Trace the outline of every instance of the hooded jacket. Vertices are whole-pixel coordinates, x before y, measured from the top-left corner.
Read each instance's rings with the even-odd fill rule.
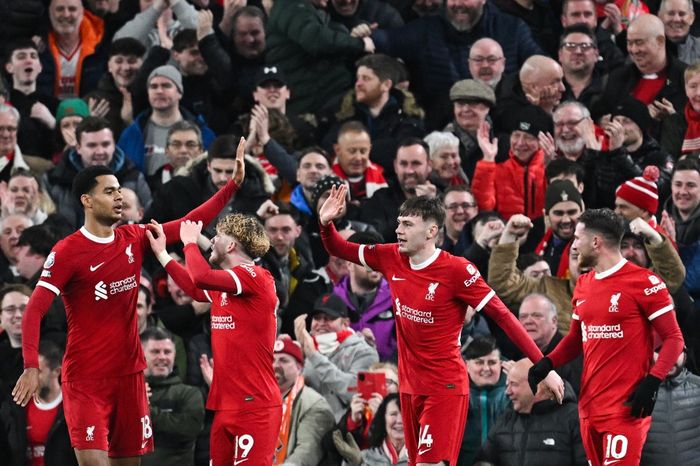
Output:
[[[694,300],[696,309],[700,308],[700,206],[698,206],[686,220],[682,220],[679,212],[673,203],[671,197],[666,202],[665,209],[675,222],[676,228],[676,242],[678,246],[678,252],[685,267],[686,271],[685,280],[682,284]]]

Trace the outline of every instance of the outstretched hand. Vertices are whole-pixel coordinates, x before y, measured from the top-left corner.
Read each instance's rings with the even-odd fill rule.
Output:
[[[335,219],[342,217],[345,211],[347,186],[341,185],[338,189],[335,185],[331,188],[330,195],[326,200],[319,211],[319,219],[322,225],[325,226]]]
[[[192,243],[196,244],[199,236],[201,232],[203,225],[201,221],[195,222],[188,220],[186,220],[180,223],[180,238],[184,245]]]
[[[234,177],[234,182],[239,186],[241,186],[245,177],[245,159],[246,139],[243,137],[241,137],[237,148],[236,155],[236,169]]]
[[[146,231],[146,235],[149,241],[152,250],[156,255],[163,251],[165,251],[166,247],[166,240],[163,228],[161,224],[156,221],[152,219],[150,223],[146,225],[147,229]]]
[[[29,402],[31,398],[37,396],[39,388],[39,370],[36,368],[26,368],[18,380],[12,392],[14,402],[24,407]]]

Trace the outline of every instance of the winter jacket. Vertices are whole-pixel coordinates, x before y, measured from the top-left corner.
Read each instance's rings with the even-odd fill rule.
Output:
[[[352,334],[344,340],[334,352],[326,356],[317,351],[306,358],[303,373],[306,383],[320,393],[328,402],[334,414],[336,421],[343,415],[348,407],[353,394],[348,388],[357,386],[357,373],[368,369],[371,365],[379,360],[377,351],[366,343],[363,337],[357,334]]]
[[[546,184],[544,161],[544,153],[543,149],[539,149],[525,165],[517,159],[514,154],[510,151],[509,159],[502,163],[481,160],[477,162],[472,185],[472,191],[480,211],[496,210],[503,216],[506,221],[514,214],[523,214],[534,220],[543,215]]]
[[[700,414],[700,377],[689,372],[685,367],[680,374],[674,378],[668,378],[663,381],[658,392],[655,406],[652,415],[652,421],[643,450],[641,461],[641,466],[694,465],[700,465]]]
[[[124,99],[122,93],[117,87],[110,72],[105,72],[99,80],[96,89],[85,96],[86,100],[90,98],[101,99],[105,99],[109,104],[109,110],[104,117],[109,123],[115,137],[119,136],[126,127],[125,123],[121,116],[121,111]]]
[[[512,404],[505,393],[506,389],[506,374],[502,373],[496,384],[482,387],[476,386],[470,379],[469,390],[469,404],[467,421],[461,446],[457,466],[472,466],[477,453],[486,440],[490,430],[499,417]]]
[[[22,148],[23,152],[29,155],[42,157],[49,160],[55,151],[54,146],[54,130],[48,127],[44,122],[37,118],[31,117],[31,109],[35,103],[40,103],[46,106],[54,116],[59,102],[53,95],[43,94],[37,91],[27,95],[13,88],[10,91],[9,98],[9,102],[17,109],[21,116],[18,126],[17,139],[17,144]]]
[[[312,271],[298,281],[296,288],[290,298],[286,308],[279,310],[279,324],[280,328],[279,333],[294,335],[294,319],[300,315],[305,314],[313,307],[316,300],[322,295],[333,291],[333,284],[328,278],[314,271]]]
[[[349,17],[340,15],[336,10],[334,5],[330,3],[327,8],[332,20],[344,26],[349,30],[360,24],[369,24],[376,23],[380,29],[391,29],[398,28],[404,25],[404,20],[394,6],[382,0],[359,0],[355,13]]]
[[[413,89],[425,109],[431,112],[430,105],[445,101],[440,98],[447,96],[450,88],[454,82],[471,77],[468,68],[468,54],[472,44],[478,39],[489,37],[501,44],[506,61],[506,73],[516,72],[525,60],[532,55],[544,53],[533,38],[530,30],[521,19],[504,13],[489,1],[485,3],[482,15],[470,32],[459,32],[445,19],[443,14],[423,17],[398,29],[391,30],[377,29],[372,36],[378,52],[403,59],[409,68]]]
[[[700,38],[694,36],[689,34],[682,43],[677,44],[678,48],[678,59],[682,62],[688,65],[696,63],[700,60]]]
[[[336,424],[330,407],[325,399],[319,393],[309,386],[305,386],[298,394],[292,406],[291,422],[286,457],[284,463],[299,466],[317,466],[323,457],[323,452],[321,448],[321,440]]]
[[[19,146],[15,144],[14,154],[11,163],[8,163],[6,158],[1,157],[8,154],[0,154],[0,181],[9,182],[11,175],[20,169],[30,171],[30,167],[26,162]]]
[[[143,44],[147,49],[160,44],[160,40],[157,26],[157,22],[162,13],[152,6],[137,14],[132,20],[128,22],[114,34],[114,40],[125,38],[134,38]],[[177,20],[172,20],[167,26],[167,34],[171,39],[181,30],[197,28],[197,12],[193,5],[183,0],[173,2],[172,11]]]
[[[369,107],[355,100],[355,90],[348,91],[341,102],[339,110],[334,115],[335,122],[327,133],[323,140],[322,145],[331,152],[332,146],[337,140],[338,131],[343,124],[349,121],[359,121],[367,127],[372,143],[371,160],[380,165],[389,173],[393,173],[393,165],[399,142],[409,137],[423,138],[425,132],[423,122],[424,112],[417,104],[414,97],[410,92],[392,88],[389,95],[389,99],[380,112],[375,118],[371,113]]]
[[[362,457],[363,461],[360,465],[364,466],[393,466],[394,464],[384,451],[382,447],[374,447],[362,451]],[[394,466],[408,466],[408,458],[405,456],[400,456]]]
[[[19,406],[8,397],[0,407],[0,433],[4,434],[5,438],[0,438],[0,449],[3,455],[2,463],[8,466],[26,466],[27,443],[26,408]],[[77,466],[78,464],[75,454],[72,448],[62,405],[58,410],[56,417],[49,431],[44,452],[44,466]]]
[[[146,126],[152,114],[150,109],[141,113],[135,117],[134,122],[123,131],[118,141],[117,145],[127,154],[129,158],[140,171],[145,173],[146,167],[146,160],[145,135]],[[201,130],[204,149],[206,150],[214,139],[215,135],[201,116],[196,116],[183,107],[179,107],[183,119],[196,123]]]
[[[537,401],[529,414],[518,413],[512,409],[505,411],[490,431],[486,442],[477,456],[477,461],[485,461],[502,466],[558,466],[577,465],[584,466],[588,464],[582,444],[579,426],[578,408],[573,390],[567,384],[562,406],[551,400]]]
[[[146,377],[146,381],[149,385],[152,393],[149,400],[155,448],[153,452],[142,457],[142,466],[181,466],[194,465],[194,448],[196,439],[203,427],[204,415],[204,404],[202,393],[197,388],[184,384],[178,375],[172,373],[166,377],[158,377],[150,376]]]
[[[75,88],[75,96],[83,96],[95,89],[100,78],[107,68],[109,42],[105,38],[104,21],[100,18],[85,9],[80,26],[80,56],[78,60]],[[38,55],[42,66],[42,71],[37,78],[37,91],[58,97],[60,74],[60,62],[58,57],[59,53],[56,43],[55,33],[51,31],[48,35],[46,48]]]
[[[675,222],[676,228],[676,242],[678,246],[678,251],[686,270],[685,280],[683,285],[695,302],[696,309],[700,309],[700,206],[696,208],[686,220],[682,220],[670,197],[664,208]]]
[[[57,212],[63,216],[74,230],[82,226],[84,219],[83,205],[72,195],[72,182],[77,173],[84,168],[81,158],[75,149],[68,149],[62,156],[56,167],[45,173],[43,179],[50,195],[57,207]],[[115,174],[121,186],[133,190],[144,208],[148,208],[151,202],[151,193],[144,176],[127,157],[119,147],[115,147],[112,159],[108,166]]]
[[[632,160],[639,170],[640,175],[646,167],[653,164],[659,168],[659,178],[656,183],[658,190],[660,212],[664,202],[670,195],[671,176],[674,165],[674,160],[671,155],[662,149],[657,141],[651,137],[646,137],[640,147],[634,152],[629,154]]]
[[[459,126],[455,121],[451,121],[442,131],[453,133],[460,141],[459,148],[459,152],[461,163],[461,167],[469,181],[473,180],[477,162],[483,158],[483,154],[478,144],[475,133],[473,134],[466,131]],[[496,162],[500,162],[507,159],[497,157]]]
[[[608,76],[601,73],[597,67],[595,67],[593,72],[590,83],[582,90],[578,97],[576,97],[571,87],[564,77],[563,81],[565,90],[560,100],[561,102],[572,101],[578,101],[590,109],[594,106],[599,99],[607,82]]]
[[[350,288],[350,281],[347,275],[335,286],[333,291],[346,305],[350,313],[351,326],[356,332],[368,327],[373,333],[376,341],[376,349],[381,361],[396,360],[397,343],[396,338],[395,320],[393,313],[391,292],[387,280],[383,278],[379,284],[371,304],[361,314],[357,308],[357,301]]]
[[[293,114],[313,112],[321,108],[332,98],[339,95],[352,86],[353,76],[351,69],[345,61],[352,62],[364,52],[364,44],[362,40],[351,36],[346,28],[330,21],[326,12],[317,9],[310,0],[276,0],[272,8],[266,26],[266,62],[272,66],[279,66],[284,73],[292,97],[287,106],[287,111]]]
[[[370,223],[382,236],[384,243],[391,243],[396,242],[396,221],[401,204],[407,199],[398,183],[398,181],[389,182],[389,186],[381,189],[375,192],[371,199],[369,199],[362,210],[362,219]]]
[[[46,22],[47,17],[46,10],[47,2],[42,0],[5,0],[0,3],[0,18],[3,18],[3,24],[0,30],[0,40],[4,43],[9,40],[24,39],[28,39],[37,34],[37,28],[42,26],[42,22]]]

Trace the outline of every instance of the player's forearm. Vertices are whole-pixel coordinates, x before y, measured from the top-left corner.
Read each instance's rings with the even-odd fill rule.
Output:
[[[552,352],[547,355],[554,367],[559,367],[569,362],[582,353],[582,337],[580,323],[578,320],[572,319],[569,333],[563,338]]]
[[[187,295],[200,302],[204,302],[208,301],[203,291],[196,287],[194,283],[190,277],[186,268],[174,260],[169,260],[164,266],[167,273],[172,277],[175,282]]]
[[[325,226],[320,223],[320,228],[321,238],[324,246],[330,255],[358,264],[360,264],[359,255],[359,244],[348,242],[338,233],[332,221],[329,224]]]
[[[40,332],[41,320],[47,312],[56,295],[45,287],[41,286],[37,286],[31,296],[24,313],[22,321],[22,349],[24,364],[24,368],[38,368],[38,349],[40,337]]]
[[[536,362],[542,358],[542,354],[540,350],[521,324],[497,296],[493,296],[489,302],[482,310],[499,325],[504,330],[506,334],[516,345],[531,361]]]
[[[209,199],[180,219],[165,223],[163,227],[167,243],[172,244],[179,240],[179,233],[180,223],[185,220],[190,220],[195,222],[200,221],[206,226],[215,218],[228,203],[233,195],[239,187],[232,179],[222,188]]]
[[[674,312],[667,312],[652,320],[652,326],[662,339],[662,346],[659,352],[659,356],[650,373],[652,375],[661,380],[665,379],[669,372],[674,366],[679,356],[683,350],[684,342],[682,334],[676,320]]]
[[[201,289],[231,292],[238,294],[240,293],[233,278],[228,272],[220,270],[212,270],[196,244],[192,243],[186,245],[184,249],[187,270],[192,281],[197,288]]]

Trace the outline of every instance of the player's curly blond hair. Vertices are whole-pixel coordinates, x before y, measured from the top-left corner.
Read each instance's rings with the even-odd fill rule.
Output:
[[[262,224],[254,217],[237,213],[225,216],[218,221],[216,228],[217,234],[224,234],[233,237],[242,247],[244,251],[250,258],[254,259],[262,256],[270,249],[270,242]]]

